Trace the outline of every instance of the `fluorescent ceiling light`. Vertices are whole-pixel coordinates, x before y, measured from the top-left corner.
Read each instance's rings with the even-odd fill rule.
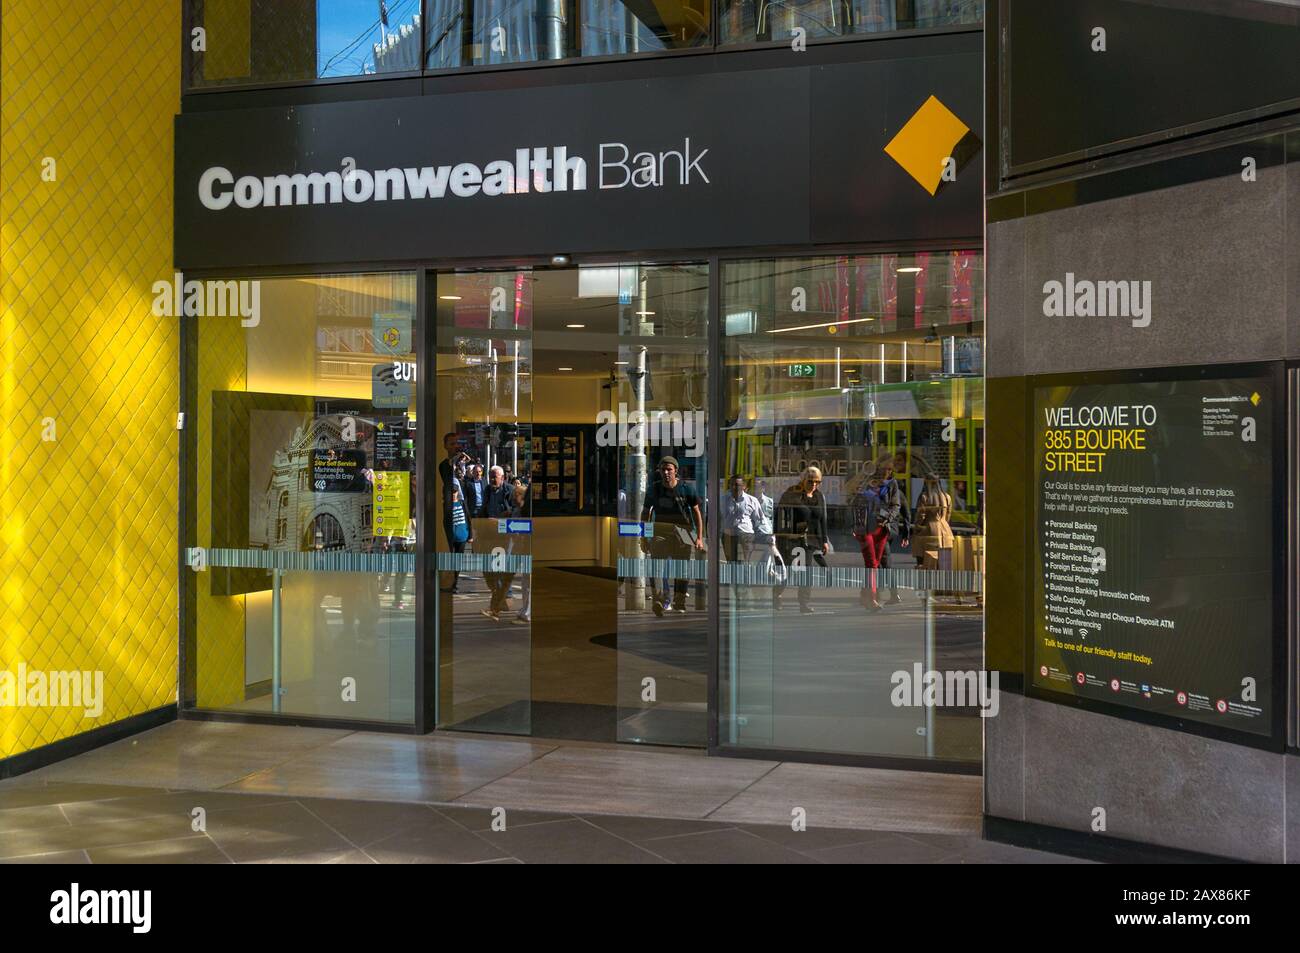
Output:
[[[846,321],[834,321],[810,325],[776,329],[767,331],[769,333],[784,333],[794,331],[806,330],[853,324],[867,322],[874,320],[871,316],[865,318],[848,320]]]
[[[453,301],[457,301],[462,300],[462,296],[456,295],[439,295],[440,300]]]
[[[571,371],[574,369],[571,367],[560,367],[556,369],[559,371]]]
[[[619,290],[619,276],[617,267],[597,267],[580,266],[578,270],[578,298],[617,297]]]
[[[904,273],[911,274],[920,273],[923,269],[920,267],[900,267],[895,270],[900,274]]]
[[[634,313],[640,316],[651,316],[655,315],[655,311],[643,310],[639,310]]]
[[[566,328],[573,329],[580,329],[585,328],[585,324],[579,323],[570,323],[566,324]]]

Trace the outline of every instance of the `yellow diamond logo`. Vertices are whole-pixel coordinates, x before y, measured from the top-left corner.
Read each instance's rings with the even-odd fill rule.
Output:
[[[1257,392],[1253,392],[1250,398],[1252,404],[1257,406],[1263,398]]]
[[[948,161],[958,164],[953,155],[958,145],[972,130],[932,94],[885,147],[884,151],[892,158],[932,196],[937,193]]]

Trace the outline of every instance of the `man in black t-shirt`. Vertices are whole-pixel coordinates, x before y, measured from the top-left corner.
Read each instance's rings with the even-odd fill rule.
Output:
[[[659,476],[650,487],[640,517],[641,523],[654,522],[654,536],[648,540],[643,539],[643,545],[651,558],[679,561],[672,567],[678,571],[685,562],[691,560],[694,551],[705,550],[703,518],[698,494],[693,487],[681,481],[678,476],[678,461],[668,455],[659,462]],[[652,573],[653,612],[662,618],[664,611],[685,612],[685,601],[688,584],[686,578],[674,578],[671,608],[664,606],[669,594],[658,590],[658,573]]]

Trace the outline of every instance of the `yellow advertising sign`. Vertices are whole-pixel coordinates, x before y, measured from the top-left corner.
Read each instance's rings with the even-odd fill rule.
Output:
[[[406,536],[410,509],[410,474],[405,471],[374,471],[372,532],[375,537]]]

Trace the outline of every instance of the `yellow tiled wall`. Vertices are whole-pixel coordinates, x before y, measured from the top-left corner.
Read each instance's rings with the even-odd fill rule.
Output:
[[[197,546],[212,547],[212,391],[247,391],[247,356],[246,333],[238,322],[228,317],[198,317],[198,361],[197,402],[195,407],[197,488],[195,497]],[[209,576],[201,573],[196,588],[197,631],[196,705],[201,708],[217,708],[236,705],[244,700],[246,596],[212,596]]]
[[[172,122],[179,105],[180,3],[160,0],[71,1],[5,0],[0,30],[0,344],[3,360],[0,394],[0,669],[103,670],[104,711],[91,719],[80,709],[0,706],[0,759],[175,701],[177,680],[178,328],[175,318],[152,316],[152,284],[172,275]],[[54,441],[43,440],[44,419],[52,417]],[[43,180],[47,157],[53,160],[54,181]]]

